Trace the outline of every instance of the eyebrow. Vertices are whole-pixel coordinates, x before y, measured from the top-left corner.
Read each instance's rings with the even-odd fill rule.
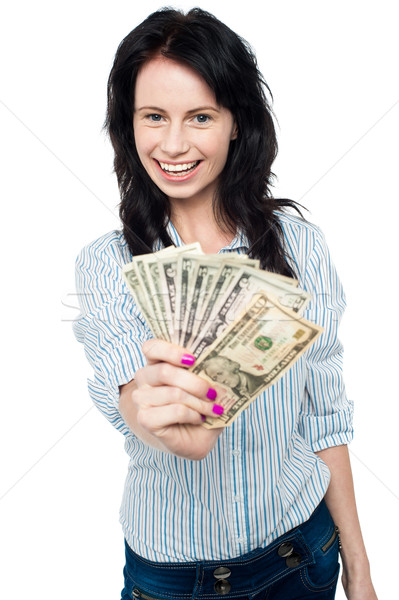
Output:
[[[207,110],[211,110],[216,112],[220,112],[220,110],[214,106],[201,106],[187,111],[187,114],[202,112]],[[150,110],[157,112],[168,112],[163,109],[159,107],[153,106],[144,106],[139,108],[135,109],[135,111]]]

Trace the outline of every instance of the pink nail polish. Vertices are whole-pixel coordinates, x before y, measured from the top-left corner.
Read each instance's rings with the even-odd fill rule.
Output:
[[[196,359],[193,355],[188,354],[184,354],[181,359],[181,363],[188,366],[192,366],[194,363]]]
[[[217,415],[222,415],[224,411],[224,410],[223,406],[215,404],[214,404],[212,408],[213,412]]]
[[[204,423],[206,419],[206,416],[205,415],[201,415],[201,418]]]
[[[217,393],[215,389],[211,388],[209,388],[207,393],[206,397],[211,400],[215,400],[217,396]]]

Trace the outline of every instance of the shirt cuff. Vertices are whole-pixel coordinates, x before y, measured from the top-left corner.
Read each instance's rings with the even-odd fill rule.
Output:
[[[299,432],[314,452],[316,452],[330,447],[349,444],[353,438],[353,401],[346,400],[344,406],[332,414],[326,415],[301,414],[299,417]]]

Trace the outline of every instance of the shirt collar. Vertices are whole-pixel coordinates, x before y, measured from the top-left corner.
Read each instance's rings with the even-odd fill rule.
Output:
[[[241,229],[237,229],[237,233],[231,242],[226,246],[219,251],[219,253],[227,253],[231,251],[240,251],[245,254],[249,247],[249,241],[245,233]],[[184,244],[179,235],[172,222],[169,221],[166,228],[168,234],[172,240],[174,244],[178,247],[183,246]],[[161,250],[164,246],[161,240],[157,240],[154,246],[154,251]]]

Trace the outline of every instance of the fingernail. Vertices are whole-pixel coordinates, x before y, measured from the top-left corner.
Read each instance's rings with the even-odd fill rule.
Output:
[[[211,400],[213,400],[217,397],[217,393],[215,389],[211,388],[209,388],[207,392],[206,397]]]
[[[213,412],[218,415],[222,415],[224,411],[224,410],[223,406],[215,404],[214,404],[212,408]]]
[[[196,359],[193,355],[188,354],[184,354],[181,359],[181,363],[188,366],[192,366],[194,363]]]
[[[201,415],[201,418],[204,423],[206,419],[206,416],[205,415]]]

